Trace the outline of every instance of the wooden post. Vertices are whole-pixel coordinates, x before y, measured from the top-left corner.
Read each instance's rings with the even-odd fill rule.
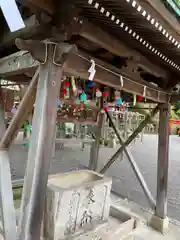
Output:
[[[161,218],[165,218],[167,215],[167,192],[168,176],[169,156],[169,129],[170,111],[170,107],[168,103],[166,104],[161,104],[160,106],[159,127],[159,133],[158,154],[158,165],[157,186],[157,201],[156,212],[157,216]]]
[[[0,152],[0,205],[1,215],[3,227],[3,234],[4,240],[15,240],[16,238],[16,218],[14,205],[13,200],[12,184],[11,179],[10,160],[7,151],[1,149]],[[0,138],[3,138],[2,137],[5,132],[4,112],[2,104],[3,100],[1,97],[0,110]]]
[[[104,113],[100,113],[97,129],[96,135],[96,139],[95,142],[92,142],[90,152],[90,158],[89,165],[89,169],[96,171],[97,170],[98,162],[98,158],[100,145],[100,141],[102,130],[103,125],[104,121],[104,115],[105,117]]]
[[[169,131],[170,109],[170,105],[171,104],[168,103],[164,104],[160,104],[159,128],[159,132],[158,153],[158,160],[157,181],[157,192],[156,207],[155,216],[153,217],[151,222],[153,227],[162,232],[166,232],[168,228],[167,209],[167,199],[168,177],[169,155]]]
[[[40,64],[40,70],[35,105],[31,140],[28,155],[27,167],[25,176],[22,200],[18,233],[19,240],[31,240],[40,239],[40,233],[44,210],[45,204],[46,191],[49,169],[52,157],[52,152],[56,119],[59,91],[63,72],[62,66],[72,47],[67,44],[60,44],[48,43],[44,48],[44,43],[35,41],[19,41],[23,49],[27,49],[32,52],[34,56],[44,64]],[[47,52],[43,51],[47,48]],[[56,63],[58,59],[60,62]]]

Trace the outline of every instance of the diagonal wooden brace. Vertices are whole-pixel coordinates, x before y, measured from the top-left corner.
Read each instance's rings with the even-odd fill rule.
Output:
[[[36,91],[37,83],[39,72],[39,68],[38,68],[35,73],[21,102],[16,113],[15,114],[9,126],[0,142],[0,148],[1,150],[8,149],[16,136],[18,132],[22,126],[27,117],[30,112],[32,112],[34,103],[35,101]]]
[[[141,186],[150,205],[154,210],[156,205],[156,204],[154,199],[147,185],[143,176],[140,171],[140,170],[133,157],[128,147],[124,147],[124,150],[128,160],[129,160],[131,166]],[[115,125],[109,112],[106,112],[106,113],[111,125],[113,128],[116,134],[121,145],[125,144],[121,137],[119,132]]]
[[[124,148],[130,144],[138,135],[151,119],[154,115],[155,116],[159,109],[159,105],[157,105],[152,111],[150,114],[146,115],[146,118],[144,120],[131,135],[122,145],[117,151],[106,164],[101,170],[100,173],[103,174],[105,173],[116,160],[124,149]]]

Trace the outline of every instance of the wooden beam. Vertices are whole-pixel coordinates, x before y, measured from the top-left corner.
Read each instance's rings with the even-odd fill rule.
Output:
[[[124,83],[122,87],[121,86],[119,70],[112,66],[101,61],[101,66],[96,64],[96,70],[95,81],[102,84],[115,88],[119,90],[121,89],[125,91],[133,93],[142,96],[144,91],[144,87],[146,84],[146,98],[156,102],[165,102],[169,101],[169,97],[170,97],[168,92],[161,92],[161,89],[158,90],[154,87],[147,86],[145,80],[144,82],[139,82],[133,81],[128,78],[124,79]],[[18,53],[13,55],[8,58],[0,59],[0,76],[3,77],[19,74],[32,69],[37,67],[39,63],[32,58],[30,54],[22,51]],[[72,54],[68,59],[64,65],[64,73],[87,79],[88,79],[89,75],[88,70],[90,66],[90,61],[91,57],[83,56],[85,55]]]
[[[84,51],[79,51],[81,55],[89,59],[93,59],[94,60],[96,64],[100,65],[105,68],[120,74],[123,76],[140,83],[144,85],[146,85],[150,87],[151,88],[153,86],[153,88],[158,90],[161,91],[162,89],[153,85],[152,84],[146,81],[141,77],[139,72],[136,69],[136,65],[133,61],[129,60],[127,62],[127,67],[122,67],[121,69],[117,68],[109,63],[108,63],[102,58],[95,58],[93,54],[93,57],[88,51],[88,53]]]
[[[6,78],[6,76],[13,76],[22,74],[25,72],[31,71],[34,67],[34,69],[37,68],[38,64],[39,64],[37,60],[36,62],[29,53],[26,52],[28,51],[21,51],[14,54],[8,56],[4,58],[0,59],[0,74],[1,78]]]
[[[138,65],[148,72],[158,77],[162,77],[166,79],[168,79],[169,75],[167,71],[150,62],[149,60],[138,52],[130,48],[120,41],[100,28],[86,21],[82,24],[82,26],[79,35],[80,35],[85,38],[94,43],[98,44],[99,46],[116,55],[129,58],[133,58],[137,63]]]
[[[143,96],[144,89],[144,85],[141,83],[136,82],[126,78],[124,80],[123,86],[121,86],[120,76],[118,72],[115,72],[113,67],[113,70],[106,68],[106,64],[102,67],[98,65],[96,67],[96,74],[94,80],[95,81],[102,84],[107,86],[112,87],[118,90],[121,90]],[[75,76],[80,76],[81,78],[88,79],[89,75],[87,71],[89,69],[90,65],[89,61],[88,61],[81,56],[76,55],[72,55],[67,61],[64,65],[64,72]],[[156,102],[165,102],[169,101],[170,95],[170,93],[157,91],[155,88],[146,86],[146,98],[152,100]]]
[[[14,85],[19,84],[29,84],[29,83],[31,79],[31,77],[27,76],[23,74],[22,75],[18,75],[10,76],[6,77],[5,81],[6,80],[13,82]]]
[[[23,5],[28,7],[33,8],[34,8],[36,12],[37,10],[41,11],[44,11],[48,13],[50,15],[52,15],[55,11],[56,7],[55,9],[55,0],[17,0],[19,3]]]
[[[8,32],[1,35],[0,40],[0,48],[9,47],[7,46],[15,45],[15,39],[19,37],[23,38],[24,39],[32,38],[34,36],[41,33],[44,35],[44,32],[48,37],[48,33],[50,37],[52,32],[51,30],[52,28],[49,23],[51,19],[46,17],[45,14],[41,14],[41,16],[37,18],[37,16],[33,15],[27,19],[26,18],[25,23],[26,27],[18,31],[12,32]]]

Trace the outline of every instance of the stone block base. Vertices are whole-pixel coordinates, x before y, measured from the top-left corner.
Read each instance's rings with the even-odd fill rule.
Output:
[[[155,215],[153,215],[150,222],[150,226],[156,230],[162,233],[163,234],[167,234],[169,230],[169,219],[167,217],[163,219],[158,217]]]

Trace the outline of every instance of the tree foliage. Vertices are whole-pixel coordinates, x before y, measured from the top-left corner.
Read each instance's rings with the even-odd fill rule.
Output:
[[[171,108],[171,119],[174,120],[180,119],[180,101],[179,101],[174,104],[176,105],[172,105]]]
[[[180,5],[180,0],[174,0],[179,7]]]

